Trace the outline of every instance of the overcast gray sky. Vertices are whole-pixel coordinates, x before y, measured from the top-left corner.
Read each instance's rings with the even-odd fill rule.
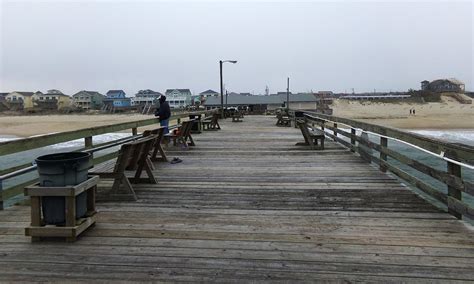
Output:
[[[292,92],[326,90],[355,92],[418,89],[420,80],[455,77],[466,83],[466,88],[473,91],[473,5],[471,1],[371,2],[350,1],[280,2],[224,2],[102,1],[16,1],[0,0],[1,34],[0,91],[29,91],[59,89],[70,95],[82,89],[104,92],[110,89],[124,89],[130,97],[139,89],[153,89],[161,92],[168,88],[188,88],[197,93],[209,89],[219,90],[219,59],[238,59],[238,64],[224,64],[224,81],[229,91],[263,93],[267,84],[272,92],[286,90],[286,77],[290,76]]]

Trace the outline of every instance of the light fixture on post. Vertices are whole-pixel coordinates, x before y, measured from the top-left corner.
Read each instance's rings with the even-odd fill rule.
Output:
[[[221,60],[219,61],[220,69],[220,85],[221,103],[221,118],[224,118],[224,110],[223,105],[224,107],[224,102],[223,95],[224,97],[223,90],[223,74],[222,67],[223,63],[228,62],[234,64],[238,62],[235,60],[227,60],[223,61]]]

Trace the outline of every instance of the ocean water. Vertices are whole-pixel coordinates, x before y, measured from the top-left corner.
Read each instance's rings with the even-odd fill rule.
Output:
[[[33,163],[36,158],[40,156],[54,153],[75,151],[84,147],[84,139],[78,139],[69,141],[36,149],[25,151],[18,153],[2,156],[0,158],[0,170],[6,169],[11,167],[28,163]],[[127,133],[109,133],[107,134],[98,135],[93,137],[93,144],[99,144],[114,140],[131,136],[131,134]],[[11,136],[0,136],[0,142],[11,141],[19,138]],[[111,148],[100,152],[98,156],[114,151],[115,150]]]
[[[0,157],[0,170],[1,170],[29,163],[33,165],[36,158],[41,156],[55,153],[76,151],[84,147],[84,138],[39,148],[3,156]],[[36,170],[31,172],[9,179],[3,181],[3,189],[5,190],[16,185],[38,177]],[[109,134],[98,135],[93,137],[93,144],[99,144],[131,136],[129,133],[107,133]],[[120,146],[116,146],[94,153],[94,157],[98,157],[118,150]],[[23,199],[22,194],[5,202],[5,206],[9,206]],[[18,137],[8,136],[0,136],[0,142],[9,141],[19,139]]]

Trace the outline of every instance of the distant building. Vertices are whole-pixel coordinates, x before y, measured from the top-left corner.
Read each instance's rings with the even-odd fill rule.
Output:
[[[6,96],[9,94],[7,93],[0,93],[0,112],[3,111],[7,110],[9,109],[6,103]]]
[[[10,109],[13,110],[32,110],[34,106],[33,103],[33,98],[34,92],[23,92],[15,91],[10,93],[5,97]],[[39,91],[35,93],[38,94],[42,94]]]
[[[421,82],[421,90],[426,91],[436,92],[440,93],[445,92],[464,93],[465,91],[465,84],[462,82],[454,78],[449,78],[451,79],[438,79],[431,82],[425,80]]]
[[[0,101],[6,101],[6,96],[10,93],[0,93]]]
[[[205,98],[213,96],[219,96],[220,94],[220,93],[210,89],[200,93],[199,95]]]
[[[68,96],[58,90],[52,89],[53,90],[48,90],[46,94],[39,92],[35,93],[32,98],[34,107],[41,109],[60,110],[66,107],[70,107],[72,103],[71,97]]]
[[[82,90],[72,96],[73,104],[78,107],[84,109],[88,110],[89,109],[100,109],[103,103],[104,95],[100,94],[99,92]]]
[[[227,98],[227,103],[224,103],[225,106],[230,107],[244,108],[253,113],[261,113],[267,110],[274,110],[274,109],[286,106],[287,98],[286,92],[280,92],[276,94],[266,95],[251,95],[247,93],[229,95]],[[312,94],[308,93],[290,94],[289,98],[290,104],[290,108],[297,109],[307,109],[316,110],[320,102],[321,101]],[[209,97],[204,104],[207,109],[217,108],[221,106],[220,97]]]
[[[188,89],[167,89],[165,93],[168,102],[171,108],[175,108],[184,107],[192,105],[192,95],[190,90]]]
[[[103,100],[103,104],[109,107],[117,108],[130,107],[131,105],[131,99],[126,97],[126,93],[122,90],[109,90],[106,94],[106,96]]]
[[[162,93],[148,89],[146,90],[141,90],[136,93],[134,98],[133,96],[131,99],[131,105],[133,106],[144,105],[151,105],[156,104],[159,98],[162,94]]]

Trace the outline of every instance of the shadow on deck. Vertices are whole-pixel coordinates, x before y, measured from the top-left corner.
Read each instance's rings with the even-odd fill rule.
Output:
[[[222,122],[222,131],[210,131],[194,136],[197,145],[193,150],[168,152],[170,157],[179,156],[184,162],[177,164],[156,164],[157,185],[135,185],[138,202],[115,202],[99,203],[98,224],[87,231],[74,243],[50,242],[30,243],[23,230],[29,223],[29,207],[17,206],[0,212],[0,281],[77,281],[190,281],[263,282],[304,280],[309,282],[322,281],[425,282],[474,279],[474,234],[461,222],[434,207],[413,193],[394,178],[380,172],[338,144],[327,142],[325,151],[312,151],[294,144],[303,139],[298,129],[274,126],[274,117],[246,116],[243,123]]]

